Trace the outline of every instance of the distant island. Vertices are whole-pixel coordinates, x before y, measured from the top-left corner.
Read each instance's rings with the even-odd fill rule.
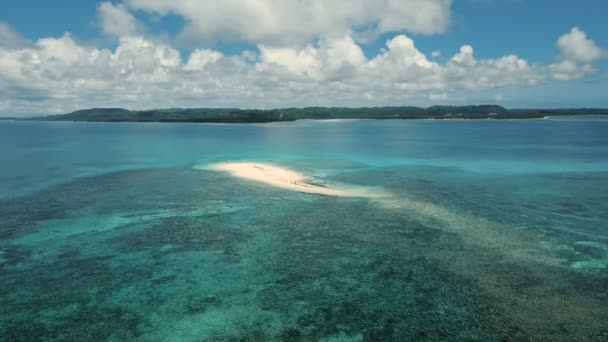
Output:
[[[409,106],[397,107],[365,107],[361,108],[327,107],[290,108],[265,110],[255,109],[219,108],[194,108],[184,109],[180,108],[145,110],[129,110],[121,108],[96,108],[75,111],[67,114],[31,118],[27,120],[102,122],[180,122],[203,123],[258,123],[288,121],[307,119],[319,120],[336,119],[439,119],[443,120],[452,119],[535,119],[554,116],[589,115],[608,115],[608,109],[587,108],[569,109],[509,109],[496,105],[479,105],[477,106],[434,106],[426,108]]]

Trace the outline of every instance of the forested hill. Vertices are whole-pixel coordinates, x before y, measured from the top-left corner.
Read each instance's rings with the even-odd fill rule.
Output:
[[[540,118],[548,116],[569,115],[608,115],[608,109],[558,109],[548,110],[536,109],[532,110],[526,109],[509,110],[497,105],[481,105],[479,106],[435,106],[427,108],[413,107],[375,107],[359,108],[325,107],[289,108],[268,110],[223,108],[198,108],[184,109],[178,108],[134,111],[120,108],[97,108],[76,111],[68,114],[48,116],[40,119],[48,120],[67,121],[114,122],[190,122],[245,123],[291,121],[303,119],[457,119],[513,119]]]

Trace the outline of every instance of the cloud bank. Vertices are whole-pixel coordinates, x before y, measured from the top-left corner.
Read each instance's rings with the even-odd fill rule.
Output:
[[[62,113],[83,108],[116,106],[137,109],[171,107],[226,107],[269,108],[295,106],[339,106],[424,105],[441,101],[449,102],[455,93],[474,92],[513,86],[535,86],[552,79],[563,81],[582,78],[596,72],[592,63],[602,58],[602,50],[577,27],[557,39],[558,55],[556,63],[537,66],[514,54],[490,59],[477,59],[473,47],[465,45],[452,54],[436,51],[429,57],[417,48],[411,34],[395,33],[375,56],[366,56],[362,49],[361,36],[402,30],[426,34],[441,33],[448,27],[451,0],[376,1],[352,0],[347,7],[339,1],[333,2],[310,0],[307,6],[297,0],[217,1],[198,2],[182,0],[129,0],[124,4],[101,3],[98,8],[99,26],[107,36],[116,39],[116,48],[108,49],[80,43],[70,34],[27,42],[6,24],[0,24],[0,112],[21,115],[45,113]],[[144,27],[132,13],[136,10],[155,15],[178,14],[188,21],[182,34],[190,34],[202,41],[227,36],[254,43],[254,47],[231,56],[209,48],[195,49],[186,55],[166,41],[145,33]],[[422,12],[411,15],[416,7]]]
[[[267,44],[306,43],[312,40],[324,37],[334,37],[354,33],[363,37],[373,37],[382,33],[400,31],[425,34],[435,34],[443,32],[449,27],[451,0],[305,0],[214,0],[202,1],[180,0],[127,0],[127,4],[133,9],[161,16],[174,14],[184,18],[187,24],[181,34],[195,41],[204,42],[220,39],[248,41],[257,44]]]

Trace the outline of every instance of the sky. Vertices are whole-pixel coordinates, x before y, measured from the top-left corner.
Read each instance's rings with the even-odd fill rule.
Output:
[[[608,107],[608,26],[605,22],[608,4],[605,0],[262,0],[126,0],[104,1],[80,0],[21,0],[0,2],[0,116],[21,116],[61,113],[91,107],[120,107],[132,109],[187,107],[274,108],[316,106],[360,107],[367,106],[498,104],[511,108]]]

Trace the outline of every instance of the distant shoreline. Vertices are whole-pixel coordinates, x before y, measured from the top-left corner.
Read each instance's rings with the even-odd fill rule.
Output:
[[[593,116],[608,115],[608,109],[596,108],[552,109],[508,109],[495,105],[482,105],[478,106],[436,106],[425,108],[408,106],[404,107],[367,107],[363,108],[323,107],[292,108],[263,110],[255,109],[213,108],[162,109],[133,111],[121,108],[97,108],[81,110],[66,114],[22,118],[14,117],[0,118],[0,120],[29,121],[62,121],[85,122],[134,122],[145,123],[149,122],[162,123],[214,123],[229,124],[288,122],[303,120],[343,120],[348,119],[393,120],[501,120],[544,119],[569,116]]]
[[[584,114],[566,115],[558,115],[542,117],[530,117],[524,118],[520,117],[506,118],[385,118],[380,119],[372,118],[342,119],[299,119],[287,121],[258,121],[254,122],[240,121],[220,122],[222,121],[128,121],[110,120],[106,121],[100,120],[91,121],[79,120],[70,120],[66,119],[50,120],[42,118],[0,118],[0,122],[58,122],[81,123],[97,123],[152,124],[200,124],[224,126],[225,125],[253,125],[277,123],[289,123],[310,121],[313,122],[332,122],[355,121],[425,121],[448,122],[495,121],[526,121],[558,119],[592,117],[606,117],[608,120],[608,114]]]
[[[608,118],[608,114],[591,114],[587,115],[581,114],[576,115],[564,115],[545,117],[513,118],[503,118],[499,119],[493,118],[452,118],[440,119],[432,118],[390,119],[375,119],[371,118],[351,119],[299,119],[287,121],[241,122],[236,121],[228,122],[200,121],[105,121],[97,120],[93,121],[75,120],[49,120],[37,118],[0,118],[0,122],[47,122],[80,123],[93,123],[140,124],[198,124],[224,126],[235,125],[257,125],[277,123],[290,123],[310,121],[311,122],[335,122],[358,121],[424,121],[447,122],[472,122],[493,121],[497,122],[504,121],[532,121],[537,120],[539,121],[563,118],[604,117]]]

